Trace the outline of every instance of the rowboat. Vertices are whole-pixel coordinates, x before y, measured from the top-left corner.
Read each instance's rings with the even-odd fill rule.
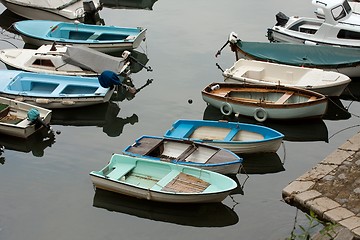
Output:
[[[233,66],[223,72],[224,80],[226,82],[231,82],[255,84],[278,85],[301,88],[315,91],[327,96],[340,96],[341,94],[351,81],[349,77],[343,74],[337,72],[320,70],[322,69],[293,66],[262,61],[244,59],[240,59],[235,62]]]
[[[85,24],[81,23],[75,23],[44,20],[26,20],[17,22],[14,24],[14,28],[21,36],[25,43],[36,46],[40,46],[46,44],[51,44],[55,42],[58,44],[64,44],[83,45],[104,53],[118,52],[121,50],[129,50],[137,48],[145,38],[146,29],[138,27],[137,28],[110,26]]]
[[[39,130],[43,127],[49,127],[52,112],[50,110],[39,107],[7,98],[0,97],[0,134],[5,134],[16,137],[23,138],[27,138]]]
[[[135,141],[132,145],[126,147],[122,152],[127,155],[144,158],[152,160],[169,162],[178,164],[179,165],[186,165],[200,168],[224,174],[237,174],[241,166],[242,159],[231,151],[221,148],[188,140],[183,140],[153,136],[148,136],[144,135],[137,139]]]
[[[0,70],[0,74],[1,78],[0,83],[0,96],[1,96],[32,104],[50,109],[57,108],[79,107],[97,104],[109,101],[114,89],[105,88],[101,87],[99,80],[95,78],[76,76],[68,76],[44,74],[18,71],[14,70]]]
[[[253,85],[234,83],[211,83],[202,90],[202,97],[204,101],[220,110],[225,115],[229,115],[233,113],[254,117],[257,121],[262,122],[268,119],[287,120],[291,119],[320,118],[323,116],[327,108],[327,100],[324,95],[308,90],[297,88],[279,86],[257,85]]]
[[[104,209],[108,211],[124,214],[154,221],[157,221],[169,223],[186,226],[201,227],[222,227],[234,225],[239,222],[239,218],[234,210],[222,203],[192,204],[176,204],[160,202],[149,201],[142,199],[138,199],[131,197],[100,189],[96,189],[93,201],[93,207]]]
[[[52,45],[43,45],[37,49],[4,49],[0,50],[0,60],[5,64],[8,69],[42,73],[66,75],[69,76],[79,76],[96,77],[106,70],[110,70],[120,75],[128,70],[129,63],[131,62],[127,59],[131,52],[125,51],[121,57],[114,57],[89,48],[84,46],[58,45],[54,44]]]
[[[280,11],[276,16],[277,22],[272,28],[268,29],[267,37],[272,42],[286,42],[302,44],[323,45],[333,45],[345,47],[360,47],[360,42],[359,38],[360,30],[360,17],[358,13],[355,13],[347,0],[312,0],[312,4],[316,7],[315,13],[318,18],[310,17],[304,17],[294,16],[288,17]]]
[[[267,127],[253,124],[234,122],[220,121],[198,120],[191,120],[181,119],[172,124],[172,128],[166,131],[163,137],[186,140],[190,140],[216,146],[227,149],[237,154],[242,153],[276,152],[281,145],[284,134]]]
[[[227,43],[230,43],[231,49],[235,54],[237,60],[243,58],[262,61],[275,63],[295,66],[316,68],[338,72],[346,75],[351,78],[356,77],[360,77],[360,48],[327,46],[323,45],[310,45],[291,43],[275,43],[277,44],[266,42],[249,42],[243,41],[238,38],[236,33],[231,33]],[[220,52],[218,50],[217,56]]]
[[[38,19],[64,21],[73,21],[77,20],[83,23],[85,15],[87,11],[89,12],[88,8],[92,6],[96,8],[98,7],[99,3],[94,3],[93,1],[73,0],[53,0],[49,1],[45,0],[0,0],[1,3],[9,10],[17,14],[18,15],[28,19]]]
[[[237,187],[236,182],[230,178],[221,174],[206,170],[183,165],[160,161],[156,161],[118,154],[114,154],[111,158],[110,162],[100,171],[92,171],[90,174],[92,182],[96,188],[107,190],[138,198],[161,202],[184,203],[197,203],[220,202],[226,198],[232,190]]]

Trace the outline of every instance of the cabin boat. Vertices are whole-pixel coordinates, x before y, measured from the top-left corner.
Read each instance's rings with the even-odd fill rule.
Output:
[[[279,148],[282,142],[284,135],[281,133],[268,127],[254,124],[222,121],[198,120],[180,119],[173,123],[172,128],[166,131],[163,137],[185,140],[189,140],[219,147],[227,149],[237,154],[248,153],[271,152],[276,152]]]
[[[86,24],[44,20],[25,20],[14,23],[14,28],[21,36],[25,43],[33,45],[38,47],[45,44],[51,44],[55,42],[58,44],[83,45],[101,52],[110,53],[118,52],[122,50],[131,50],[137,48],[145,38],[146,29],[139,27],[135,28]]]
[[[183,165],[160,161],[155,161],[147,159],[134,157],[118,154],[114,154],[107,165],[99,171],[92,171],[90,174],[91,180],[96,188],[111,191],[129,196],[152,201],[175,203],[200,203],[221,202],[237,187],[237,183],[229,177],[215,172]]]
[[[211,83],[202,90],[202,97],[205,102],[219,109],[223,115],[237,114],[252,117],[259,122],[263,122],[268,119],[281,120],[294,120],[312,118],[320,118],[325,114],[327,107],[327,100],[324,95],[308,90],[281,86],[259,85],[255,85],[235,83]]]
[[[126,74],[129,69],[130,62],[128,57],[131,53],[125,50],[121,57],[114,57],[89,48],[84,46],[60,45],[52,44],[54,45],[43,45],[36,49],[4,49],[0,50],[0,61],[4,63],[9,70],[21,70],[31,72],[66,75],[69,76],[79,76],[96,77],[106,70],[110,70],[118,74]]]
[[[243,58],[248,59],[275,63],[295,66],[315,68],[338,72],[346,75],[351,78],[356,77],[360,77],[360,49],[351,47],[340,47],[320,45],[310,45],[291,43],[275,43],[277,44],[266,42],[253,42],[243,41],[239,39],[236,33],[232,32],[229,36],[227,43],[230,43],[231,50],[235,53],[236,60]],[[221,50],[216,53],[219,55]]]
[[[171,162],[180,165],[186,165],[200,168],[224,174],[237,174],[241,166],[242,160],[239,156],[228,150],[213,146],[188,140],[183,140],[153,136],[148,136],[144,135],[137,139],[136,139],[134,143],[123,150],[123,154],[159,161]]]
[[[47,109],[14,100],[2,97],[0,97],[0,134],[4,134],[20,138],[28,138],[36,132],[41,129],[45,126],[48,127],[51,119],[52,111]],[[30,111],[36,114],[35,118],[30,118],[29,113]]]
[[[9,10],[18,15],[28,19],[41,19],[45,20],[68,21],[79,21],[83,23],[86,12],[93,9],[86,10],[89,8],[93,8],[97,9],[99,5],[99,2],[76,0],[24,0],[0,0],[1,3]]]
[[[315,91],[327,96],[340,96],[341,94],[351,81],[349,77],[340,73],[332,71],[327,71],[320,69],[294,66],[254,60],[244,59],[240,59],[223,72],[224,80],[226,82],[273,85],[280,85],[292,87],[296,87]]]
[[[316,7],[315,13],[318,18],[292,16],[291,18],[280,12],[276,16],[277,22],[268,32],[267,36],[270,42],[285,42],[306,44],[315,45],[333,45],[345,47],[360,47],[360,15],[353,12],[353,11],[347,0],[312,0],[312,4]]]
[[[15,99],[19,101],[25,102],[50,109],[57,108],[82,107],[101,103],[109,101],[114,89],[100,87],[99,79],[95,78],[76,76],[68,76],[34,73],[12,70],[0,70],[0,96],[6,97],[11,99]]]

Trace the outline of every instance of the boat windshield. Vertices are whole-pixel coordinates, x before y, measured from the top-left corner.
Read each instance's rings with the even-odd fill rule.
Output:
[[[346,13],[344,7],[342,5],[338,5],[340,6],[337,6],[331,10],[332,15],[334,19],[335,20],[337,21],[345,17],[346,15]]]

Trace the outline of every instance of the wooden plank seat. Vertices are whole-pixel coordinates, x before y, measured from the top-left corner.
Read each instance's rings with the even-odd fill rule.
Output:
[[[283,104],[295,93],[293,92],[286,92],[274,103],[277,104]]]

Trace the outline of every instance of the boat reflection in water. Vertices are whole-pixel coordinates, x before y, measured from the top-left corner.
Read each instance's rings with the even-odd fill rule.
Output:
[[[13,27],[13,25],[15,22],[24,20],[26,19],[14,13],[7,9],[5,9],[0,15],[0,27],[5,30],[11,33],[18,35],[18,33]]]
[[[279,156],[277,153],[257,153],[255,154],[242,154],[241,156],[243,159],[243,166],[241,169],[241,173],[246,174],[263,174],[276,173],[280,172],[285,171],[284,165]]]
[[[111,137],[119,136],[122,132],[125,125],[129,124],[133,125],[138,122],[138,117],[135,113],[128,117],[122,118],[118,116],[120,109],[118,105],[114,102],[109,102],[105,103],[92,106],[74,109],[73,108],[65,109],[55,109],[52,114],[51,125],[61,125],[68,126],[66,125],[77,126],[93,126],[102,127],[104,133]]]
[[[100,0],[100,2],[104,7],[118,9],[136,9],[153,10],[153,7],[154,3],[158,0]]]
[[[134,198],[127,196],[99,189],[96,189],[93,201],[93,207],[102,208],[111,211],[130,215],[146,219],[171,223],[182,225],[200,227],[223,227],[236,224],[239,220],[238,216],[232,209],[221,203],[195,204],[176,204],[155,202]]]
[[[341,95],[340,98],[344,100],[360,101],[360,78],[352,78],[352,80],[350,83]]]
[[[324,116],[323,115],[323,119],[328,120],[345,120],[350,118],[352,116],[344,106],[339,97],[330,97],[332,98],[328,98],[328,107],[326,112]]]
[[[14,137],[13,136],[5,135],[0,134],[0,156],[8,150],[10,150],[27,153],[31,152],[33,156],[38,157],[42,157],[46,148],[52,146],[55,142],[55,135],[52,131],[48,131],[46,128],[42,128],[42,129],[36,132],[26,139]],[[5,158],[3,155],[0,159],[0,164],[4,164]]]
[[[241,122],[260,125],[266,126],[278,131],[285,135],[284,140],[289,141],[301,142],[314,141],[321,141],[328,142],[328,130],[326,125],[324,121],[320,119],[305,121],[267,121],[263,123],[259,123],[252,118],[240,116],[236,117],[234,114],[227,116],[222,115],[219,109],[215,108],[209,105],[204,109],[203,120],[224,120],[237,122]]]

